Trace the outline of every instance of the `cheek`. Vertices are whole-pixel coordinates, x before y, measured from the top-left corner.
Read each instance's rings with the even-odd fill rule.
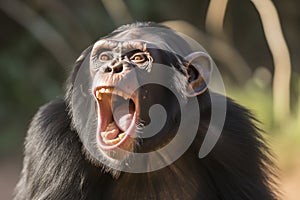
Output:
[[[140,117],[143,125],[147,127],[149,131],[154,131],[158,132],[162,130],[166,131],[173,128],[174,123],[176,123],[177,119],[180,118],[180,104],[177,98],[179,98],[179,95],[174,94],[171,90],[163,86],[156,84],[148,84],[142,88],[140,92],[139,103],[141,106],[141,110]],[[149,127],[154,127],[154,130],[149,130]],[[156,133],[150,133],[150,135],[154,135]]]

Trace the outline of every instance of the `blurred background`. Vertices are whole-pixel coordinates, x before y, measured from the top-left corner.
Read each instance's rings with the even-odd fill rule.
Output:
[[[246,1],[232,0],[192,0],[188,1],[176,0],[153,0],[149,1],[133,0],[92,0],[88,1],[70,0],[0,0],[0,21],[1,25],[0,38],[0,89],[1,93],[0,114],[0,200],[8,200],[12,198],[13,189],[17,181],[22,165],[22,158],[23,142],[26,131],[31,119],[39,107],[50,100],[64,94],[64,82],[75,60],[85,48],[120,25],[136,21],[148,21],[163,22],[167,25],[193,38],[203,45],[215,61],[224,78],[227,94],[252,110],[262,123],[261,128],[265,129],[267,138],[276,155],[276,161],[280,169],[279,175],[281,183],[280,187],[286,200],[298,200],[300,195],[300,53],[300,1],[292,0],[287,1],[275,0],[250,0]]]

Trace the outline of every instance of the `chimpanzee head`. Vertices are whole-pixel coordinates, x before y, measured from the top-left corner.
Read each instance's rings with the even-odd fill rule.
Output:
[[[172,29],[153,23],[136,23],[120,27],[107,36],[102,38],[84,52],[77,60],[73,75],[70,79],[71,85],[67,94],[73,125],[82,141],[85,148],[97,155],[89,156],[99,158],[100,161],[107,160],[114,165],[121,165],[128,164],[129,157],[134,157],[134,153],[142,153],[154,151],[169,143],[177,132],[182,114],[182,108],[189,103],[189,99],[200,95],[206,91],[212,68],[211,58],[203,51],[193,51],[187,41]]]

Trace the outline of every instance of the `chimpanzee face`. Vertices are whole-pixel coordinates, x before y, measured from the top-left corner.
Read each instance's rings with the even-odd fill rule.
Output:
[[[148,30],[144,28],[135,28],[130,30],[124,31],[101,39],[94,44],[88,56],[88,65],[89,72],[86,76],[90,76],[89,81],[89,89],[93,96],[91,104],[95,106],[95,110],[88,113],[97,113],[89,118],[86,124],[97,124],[84,129],[89,131],[79,131],[79,135],[90,143],[96,144],[91,148],[96,148],[100,155],[115,160],[115,162],[124,161],[132,152],[150,152],[160,148],[168,143],[174,136],[178,127],[181,116],[180,103],[187,102],[189,97],[198,95],[205,91],[207,87],[205,83],[203,69],[196,66],[194,61],[200,57],[205,57],[205,54],[195,54],[188,48],[188,44],[172,30],[165,28],[158,32],[153,31],[153,29]],[[159,115],[151,116],[151,108],[156,105],[162,106],[166,113],[165,117]],[[89,108],[78,105],[79,111],[76,113],[83,115],[84,110]],[[83,134],[87,132],[92,132],[93,136],[88,138]],[[80,90],[86,90],[86,88],[80,88]]]

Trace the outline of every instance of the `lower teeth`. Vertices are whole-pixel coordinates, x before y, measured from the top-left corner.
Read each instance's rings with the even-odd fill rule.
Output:
[[[117,138],[113,139],[110,140],[105,137],[106,133],[107,132],[102,132],[101,135],[105,144],[112,145],[114,145],[118,143],[125,137],[126,133],[123,133],[119,134]]]

